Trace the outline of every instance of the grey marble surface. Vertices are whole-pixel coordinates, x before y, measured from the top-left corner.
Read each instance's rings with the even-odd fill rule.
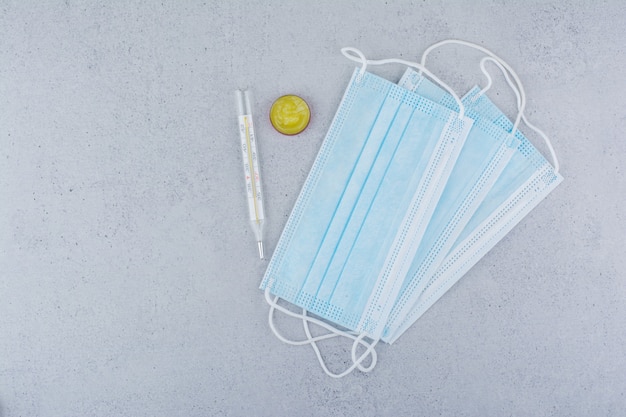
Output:
[[[626,412],[626,234],[624,161],[626,4],[622,1],[294,1],[68,2],[0,1],[0,416],[419,416],[623,416]],[[268,262],[259,260],[247,220],[233,100],[234,88],[252,87],[265,185],[267,219],[266,250],[271,255],[354,67],[338,51],[345,46],[356,46],[372,58],[397,57],[416,60],[427,46],[446,37],[474,41],[498,53],[517,70],[528,92],[528,118],[551,135],[566,180],[432,308],[396,344],[379,346],[379,362],[374,372],[333,380],[322,373],[311,348],[286,346],[273,337],[267,323],[268,308],[258,286]],[[452,47],[433,54],[431,69],[462,94],[481,79],[477,54]],[[290,92],[304,97],[313,109],[309,129],[294,138],[274,132],[266,117],[273,99]],[[349,357],[348,345],[330,342],[322,346],[334,367],[344,366]],[[500,79],[492,97],[511,114],[513,97]],[[301,324],[280,318],[277,323],[288,335],[300,336]],[[396,81],[404,69],[394,65],[374,72]]]

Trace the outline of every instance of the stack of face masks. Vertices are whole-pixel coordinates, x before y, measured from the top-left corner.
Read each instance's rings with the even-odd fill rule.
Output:
[[[261,285],[270,306],[270,325],[275,334],[286,343],[312,346],[325,372],[334,377],[341,377],[357,369],[366,372],[374,368],[377,359],[374,347],[378,341],[393,342],[532,209],[561,182],[556,158],[547,137],[524,118],[525,93],[517,75],[506,63],[484,48],[462,41],[449,40],[433,45],[424,53],[421,64],[399,60],[368,61],[357,49],[344,48],[343,55],[362,64],[354,72],[331,126],[284,230]],[[485,56],[480,65],[489,82],[483,90],[476,87],[461,99],[423,65],[429,52],[448,43],[460,44],[480,50]],[[500,69],[517,96],[518,116],[512,123],[485,95],[492,82],[485,66],[488,61]],[[340,373],[330,372],[323,359],[316,342],[338,336],[352,338],[352,365]],[[272,317],[276,309],[302,320],[307,338],[300,341],[286,340],[275,327]],[[398,62],[419,70],[408,69],[398,85],[366,71],[368,65],[379,65]],[[544,137],[554,160],[553,168],[518,129],[521,120]],[[328,333],[313,337],[309,329],[311,322],[328,329]],[[301,308],[301,315],[278,304],[279,298]],[[359,344],[364,352],[357,356]]]

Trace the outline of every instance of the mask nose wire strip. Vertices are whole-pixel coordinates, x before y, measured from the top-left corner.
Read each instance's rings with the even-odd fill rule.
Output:
[[[487,49],[479,45],[467,41],[456,39],[448,39],[436,43],[428,47],[424,52],[421,59],[421,66],[425,66],[426,58],[433,50],[445,45],[454,44],[468,47],[482,52],[499,62],[513,78],[523,100],[521,107],[522,118],[527,126],[539,134],[546,143],[552,157],[555,170],[555,174],[559,172],[559,163],[550,140],[545,133],[528,122],[524,115],[525,107],[525,92],[521,81],[516,73],[511,66],[494,53]]]
[[[509,87],[513,90],[517,98],[518,116],[516,119],[516,124],[513,128],[512,134],[514,133],[519,123],[520,119],[531,129],[537,133],[543,139],[547,146],[553,160],[555,173],[559,173],[560,166],[559,162],[549,137],[541,130],[529,122],[521,107],[522,103],[525,103],[525,96],[520,96],[525,93],[519,91],[510,79],[508,71],[503,67],[499,61],[491,57],[484,57],[480,63],[481,70],[488,80],[487,86],[480,91],[475,97],[476,98],[484,94],[492,85],[492,79],[485,67],[485,62],[491,62],[499,68],[503,74]]]
[[[452,95],[459,107],[459,119],[464,119],[465,107],[459,97],[449,85],[445,83],[427,69],[426,69],[424,65],[416,62],[400,59],[367,60],[360,50],[350,47],[346,47],[341,49],[342,54],[348,59],[361,64],[360,77],[364,74],[368,64],[370,65],[400,64],[416,68],[425,74]]]
[[[375,368],[377,361],[377,354],[374,348],[378,341],[378,339],[371,343],[366,342],[364,339],[367,335],[363,333],[359,335],[349,332],[340,330],[320,320],[314,318],[307,315],[305,309],[303,314],[293,312],[277,304],[279,297],[271,298],[268,287],[265,291],[265,298],[270,307],[268,318],[270,328],[277,338],[284,343],[298,346],[310,344],[315,352],[322,368],[326,374],[334,378],[340,378],[350,373],[357,368],[363,372],[368,372]],[[344,337],[353,340],[352,350],[351,354],[353,363],[348,369],[339,374],[332,373],[327,367],[316,344],[316,342],[332,338],[335,337]],[[292,340],[288,339],[278,332],[274,323],[274,311],[277,310],[289,316],[302,320],[305,328],[307,339],[303,340]],[[324,328],[330,332],[313,338],[308,327],[310,322]],[[358,359],[356,356],[356,349],[359,344],[364,346],[366,350]],[[371,362],[369,366],[365,367],[361,364],[366,360],[368,356],[371,356]]]

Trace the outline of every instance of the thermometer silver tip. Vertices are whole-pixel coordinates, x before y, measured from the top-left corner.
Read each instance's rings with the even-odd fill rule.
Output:
[[[260,259],[264,259],[264,252],[263,243],[262,241],[258,241],[258,247]]]

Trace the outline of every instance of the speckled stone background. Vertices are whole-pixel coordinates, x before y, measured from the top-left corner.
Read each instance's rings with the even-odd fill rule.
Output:
[[[5,1],[0,1],[0,417],[43,416],[626,416],[626,195],[625,2],[621,1],[249,1]],[[267,218],[266,249],[271,254],[335,111],[354,65],[338,52],[342,46],[356,46],[372,58],[399,57],[416,60],[429,44],[451,37],[474,41],[497,52],[517,70],[528,92],[528,118],[551,135],[566,180],[396,343],[379,347],[379,364],[373,372],[334,380],[322,373],[311,348],[285,346],[272,335],[267,324],[268,308],[258,287],[268,261],[259,261],[247,219],[233,97],[234,88],[252,87],[264,178]],[[461,94],[483,79],[478,68],[479,54],[450,46],[432,55],[429,66]],[[273,99],[288,92],[303,96],[312,107],[312,123],[303,134],[289,138],[274,132],[266,117]],[[349,360],[349,347],[337,341],[322,346],[336,371]],[[491,97],[513,115],[513,95],[499,79]],[[301,324],[280,318],[277,325],[293,337],[301,335]],[[393,66],[374,70],[395,82],[404,68]]]

